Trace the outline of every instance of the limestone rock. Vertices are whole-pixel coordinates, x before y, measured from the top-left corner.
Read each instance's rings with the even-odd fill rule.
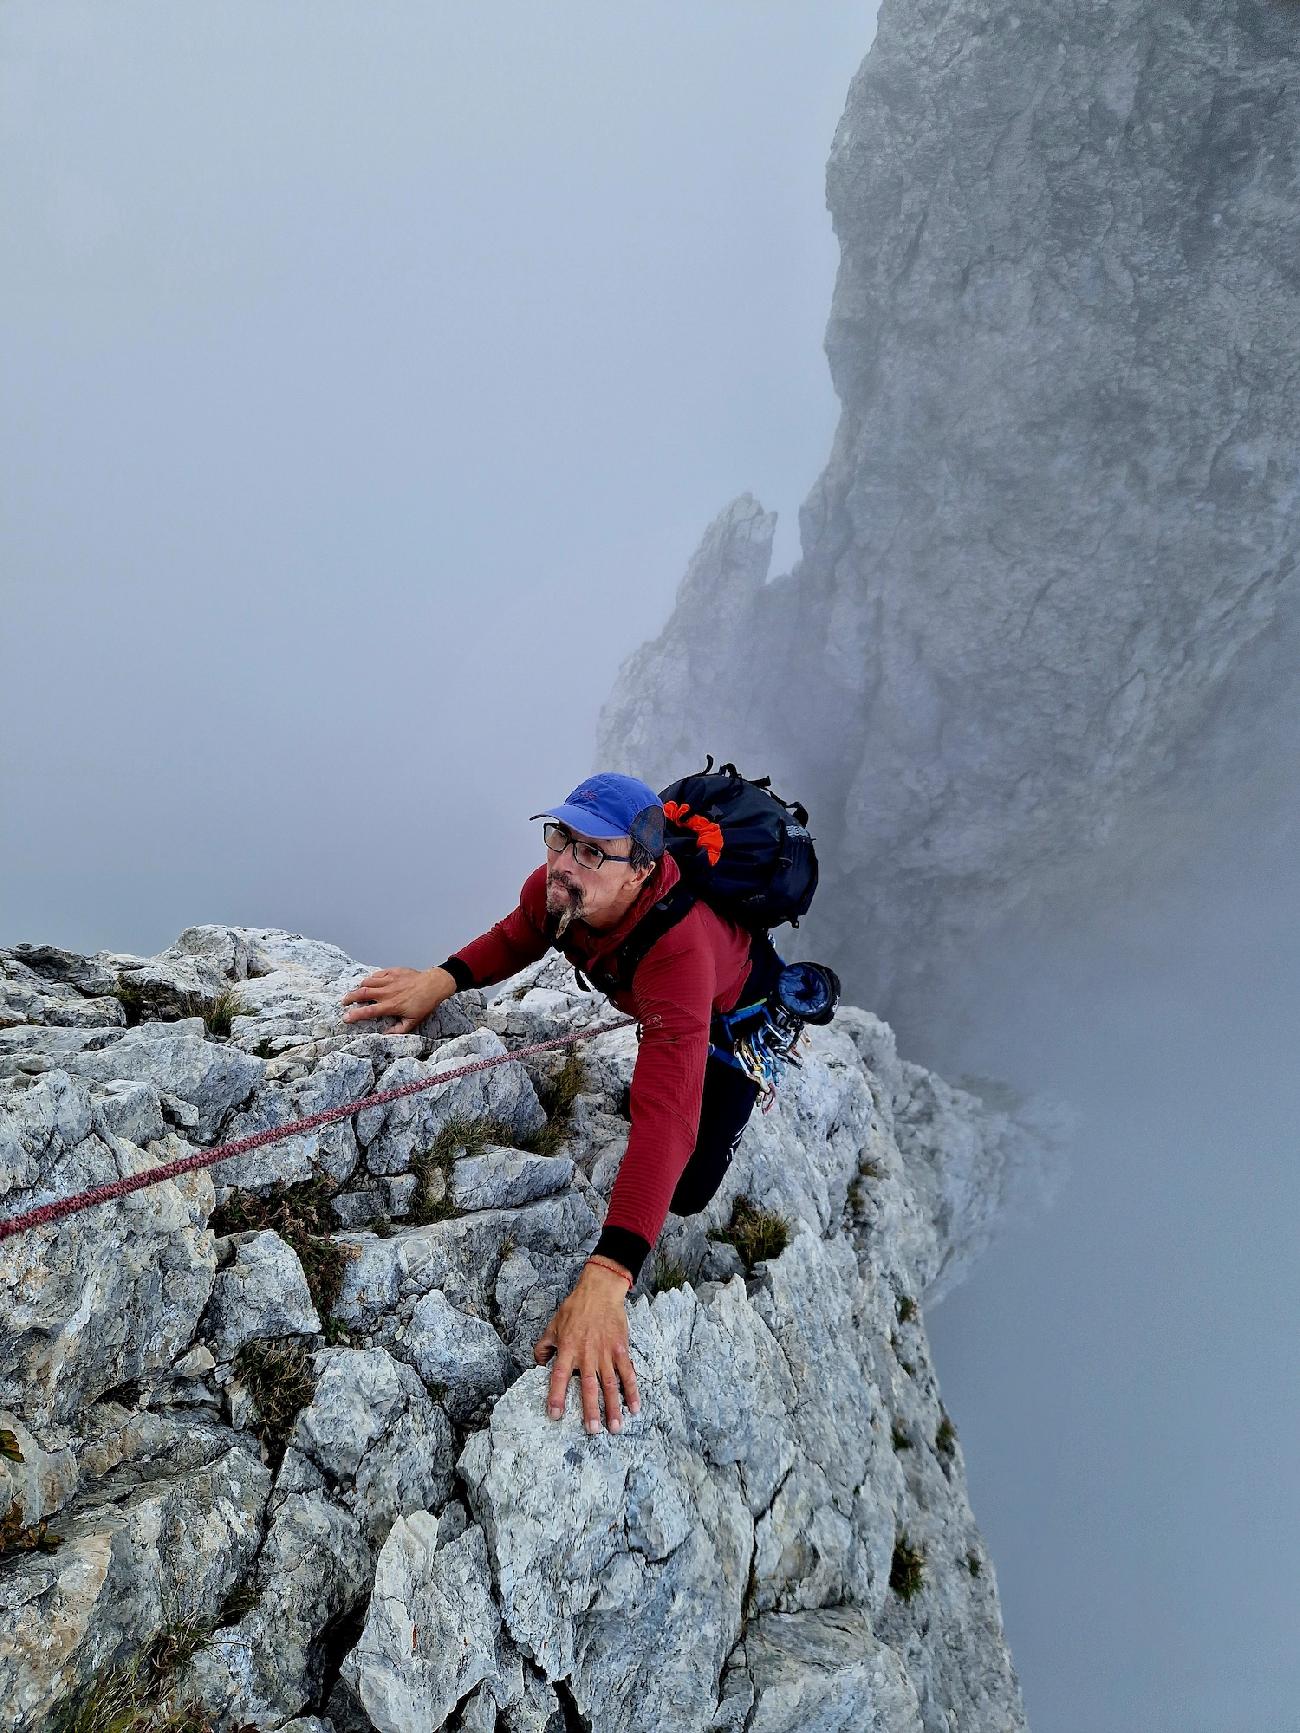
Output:
[[[923,1733],[916,1693],[899,1658],[873,1635],[870,1619],[858,1608],[832,1606],[818,1611],[788,1614],[767,1613],[753,1621],[728,1670],[742,1678],[747,1704],[744,1722],[730,1722],[752,1733],[899,1733]],[[738,1694],[737,1681],[729,1678],[727,1696],[734,1701]]]
[[[205,1227],[214,1196],[207,1172],[197,1170],[0,1241],[0,1402],[35,1424],[70,1417],[113,1386],[166,1368],[190,1340],[211,1291],[216,1262],[212,1233]],[[13,1185],[5,1197],[7,1214],[150,1168],[190,1152],[172,1134],[140,1148],[123,1138],[88,1131],[95,1118],[89,1091],[57,1071],[19,1095],[15,1109],[0,1112],[0,1161],[23,1185]]]
[[[573,1259],[533,1249],[513,1250],[502,1260],[497,1273],[493,1299],[502,1334],[517,1370],[524,1370],[536,1364],[534,1346],[559,1306],[571,1290],[575,1277]]]
[[[598,1238],[599,1223],[581,1198],[569,1192],[510,1210],[483,1210],[421,1226],[400,1227],[387,1239],[359,1233],[341,1233],[337,1238],[354,1252],[346,1270],[335,1314],[349,1328],[382,1333],[409,1318],[415,1300],[437,1287],[451,1305],[483,1313],[507,1244],[530,1252],[569,1253],[575,1281],[582,1258]]]
[[[272,1726],[303,1711],[320,1687],[323,1671],[323,1637],[328,1628],[355,1607],[366,1591],[372,1576],[371,1554],[355,1516],[319,1492],[290,1493],[277,1507],[257,1560],[252,1582],[257,1598],[252,1608],[235,1624],[223,1630],[221,1643],[203,1646],[181,1674],[180,1689],[218,1719],[220,1733],[230,1733],[248,1720]]]
[[[350,958],[337,947],[275,928],[224,929],[232,945],[247,945],[258,961],[256,976],[241,983],[237,993],[244,1011],[232,1024],[231,1042],[258,1051],[295,1054],[314,1062],[330,1051],[347,1051],[370,1062],[404,1053],[424,1056],[435,1039],[463,1033],[474,1025],[467,1009],[482,1004],[477,994],[464,995],[465,1004],[447,1003],[412,1036],[394,1038],[382,1032],[392,1026],[392,1019],[344,1023],[342,997],[373,971]]]
[[[874,43],[851,83],[827,167],[827,201],[841,253],[824,343],[842,412],[825,468],[800,512],[802,555],[790,573],[768,577],[774,518],[749,494],[729,502],[704,532],[663,631],[626,660],[601,715],[593,764],[664,784],[701,764],[705,747],[809,808],[823,869],[816,902],[798,933],[800,955],[832,958],[849,997],[884,1014],[918,1055],[978,987],[968,966],[972,940],[1003,920],[1076,915],[1102,865],[1119,877],[1142,856],[1143,832],[1177,855],[1235,800],[1237,779],[1285,792],[1300,730],[1293,675],[1300,641],[1300,522],[1293,508],[1300,299],[1293,249],[1300,127],[1293,13],[1269,0],[1163,9],[1144,1],[882,0]],[[1252,802],[1253,819],[1288,806],[1284,794]]]
[[[76,996],[95,999],[111,995],[117,984],[117,973],[98,960],[51,945],[21,943],[11,948],[0,949],[0,972],[8,979],[17,979],[39,986],[40,991],[53,997]]]
[[[268,1081],[258,1088],[246,1108],[232,1116],[223,1129],[223,1140],[232,1142],[357,1100],[374,1091],[374,1071],[366,1061],[353,1054],[337,1051],[324,1054],[304,1079],[279,1083]],[[348,1178],[358,1165],[359,1151],[352,1119],[342,1118],[222,1161],[214,1170],[214,1180],[224,1189],[260,1189],[278,1182],[292,1185],[321,1172],[337,1183]]]
[[[178,950],[238,989],[270,991],[285,1050],[268,1063],[194,1019],[94,1030],[45,1022],[5,1029],[11,1059],[43,1068],[0,1079],[0,1191],[10,1211],[319,1104],[392,1078],[431,1076],[469,1055],[507,1058],[465,1084],[358,1115],[356,1174],[325,1139],[301,1139],[292,1170],[322,1188],[339,1220],[373,1208],[375,1225],[293,1230],[316,1272],[343,1252],[340,1298],[322,1332],[297,1254],[268,1223],[213,1240],[214,1181],[204,1169],[0,1242],[0,1488],[15,1534],[45,1522],[66,1540],[51,1553],[21,1547],[0,1571],[0,1689],[32,1733],[63,1696],[179,1618],[225,1609],[175,1683],[220,1732],[291,1725],[340,1733],[409,1726],[465,1733],[564,1733],[577,1716],[617,1732],[651,1723],[690,1733],[757,1727],[882,1725],[989,1733],[1024,1727],[992,1572],[967,1503],[961,1448],[939,1398],[921,1310],[988,1242],[1014,1158],[1003,1107],[899,1057],[890,1026],[851,1005],[813,1040],[770,1114],[753,1116],[709,1210],[668,1224],[627,1305],[642,1410],[615,1432],[585,1433],[576,1380],[560,1423],[543,1413],[550,1374],[533,1349],[592,1249],[627,1137],[627,1089],[638,1046],[626,1027],[582,1046],[584,1085],[562,1123],[565,1155],[540,1158],[504,1143],[456,1159],[435,1219],[388,1228],[381,1217],[426,1181],[409,1165],[452,1111],[495,1116],[527,1138],[562,1055],[509,1059],[504,1045],[583,1014],[549,962],[463,1010],[496,1023],[452,1036],[333,1039],[325,1006],[361,968],[330,947],[267,929],[199,929]],[[286,1360],[283,1389],[256,1393],[230,1376],[239,1343],[296,1334],[305,1352],[302,1385]],[[740,1196],[786,1224],[761,1259],[728,1236]],[[893,1587],[901,1547],[919,1562],[911,1601]],[[62,956],[55,987],[97,979]],[[123,971],[150,962],[102,952],[94,966]],[[241,1204],[256,1225],[259,1186],[245,1182]]]
[[[444,1506],[454,1490],[452,1434],[445,1413],[430,1398],[417,1373],[382,1350],[321,1349],[313,1356],[316,1379],[312,1400],[297,1416],[290,1443],[321,1469],[327,1485],[355,1511],[370,1544],[379,1546],[396,1518]]]
[[[481,1681],[498,1676],[497,1650],[501,1621],[491,1593],[491,1573],[482,1530],[473,1525],[448,1544],[438,1547],[438,1517],[424,1511],[397,1520],[380,1553],[366,1626],[359,1643],[343,1661],[343,1676],[379,1733],[416,1733],[442,1726],[459,1699]]]
[[[70,1054],[62,1063],[69,1073],[93,1082],[132,1079],[149,1082],[197,1108],[198,1116],[195,1130],[199,1142],[214,1142],[228,1112],[246,1100],[262,1079],[262,1062],[231,1047],[209,1040],[201,1018],[189,1018],[174,1022],[149,1022],[122,1032],[107,1047]]]
[[[464,1157],[454,1162],[450,1179],[450,1200],[461,1210],[509,1208],[529,1203],[564,1190],[573,1180],[574,1163],[566,1157],[536,1155],[505,1147],[488,1145],[480,1155]]]
[[[269,1474],[243,1441],[225,1429],[200,1421],[167,1421],[151,1416],[131,1445],[101,1479],[88,1473],[75,1499],[48,1526],[62,1538],[55,1551],[28,1551],[8,1560],[0,1574],[0,1698],[6,1707],[6,1725],[21,1733],[42,1728],[55,1702],[87,1685],[100,1669],[147,1642],[167,1624],[202,1619],[220,1604],[251,1561],[260,1540],[260,1516],[269,1488]]]
[[[413,1094],[357,1114],[355,1133],[365,1148],[367,1166],[373,1174],[394,1174],[408,1169],[414,1156],[424,1153],[452,1118],[498,1118],[522,1139],[542,1129],[546,1117],[526,1074],[516,1062],[458,1077],[435,1091]],[[505,1044],[490,1031],[482,1030],[443,1043],[431,1060],[398,1059],[378,1078],[377,1093],[483,1058],[505,1057]]]
[[[665,1295],[650,1315],[643,1299],[633,1307],[633,1357],[642,1394],[642,1413],[625,1419],[620,1435],[583,1433],[573,1390],[563,1420],[553,1423],[542,1412],[549,1371],[541,1366],[521,1376],[494,1408],[489,1427],[472,1436],[458,1465],[491,1550],[504,1616],[513,1638],[551,1680],[567,1679],[581,1714],[629,1724],[634,1716],[685,1729],[704,1725],[723,1661],[739,1635],[754,1525],[734,1464],[712,1474],[686,1410],[677,1371],[695,1309],[683,1296]]]
[[[8,1450],[0,1451],[0,1518],[7,1514],[20,1525],[28,1528],[68,1504],[80,1480],[76,1455],[69,1436],[58,1428],[44,1428],[44,1445],[17,1414],[0,1408],[0,1432],[7,1432],[13,1441]]]
[[[512,1380],[511,1357],[492,1323],[452,1307],[439,1289],[433,1289],[418,1301],[400,1339],[402,1349],[427,1384],[443,1386],[442,1402],[453,1419],[464,1420],[480,1408],[486,1399],[500,1395]]]
[[[209,1303],[201,1324],[203,1334],[219,1358],[230,1359],[243,1343],[258,1338],[317,1333],[321,1326],[298,1256],[274,1231],[266,1230],[238,1236],[233,1261],[216,1274]]]
[[[170,947],[160,954],[164,959],[192,958],[205,964],[225,982],[237,983],[272,973],[275,967],[274,952],[260,944],[248,930],[210,924],[192,926],[184,929]]]

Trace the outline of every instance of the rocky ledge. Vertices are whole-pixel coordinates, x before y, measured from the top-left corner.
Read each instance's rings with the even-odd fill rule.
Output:
[[[923,1313],[985,1246],[1032,1143],[1012,1104],[955,1087],[898,1057],[890,1028],[865,1010],[845,1006],[745,1133],[725,1184],[705,1215],[669,1221],[627,1304],[642,1405],[617,1433],[585,1434],[576,1384],[561,1422],[548,1421],[533,1346],[595,1243],[626,1140],[632,1027],[484,1070],[0,1241],[0,1698],[12,1729],[282,1729],[286,1733],[541,1733],[654,1726],[685,1733],[866,1728],[935,1733],[1023,1728],[1019,1685],[1003,1636],[995,1577],[967,1499],[962,1449],[931,1367]],[[331,945],[277,930],[198,926],[153,958],[22,945],[0,952],[0,1216],[363,1096],[590,1025],[603,1011],[553,956],[494,990],[461,994],[410,1036],[342,1022],[340,998],[370,970]]]

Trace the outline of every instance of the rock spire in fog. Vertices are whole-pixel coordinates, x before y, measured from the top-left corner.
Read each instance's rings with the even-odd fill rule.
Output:
[[[1300,739],[1294,709],[1281,716],[1296,648],[1297,401],[1300,396],[1300,106],[1295,9],[1266,0],[1160,7],[1149,0],[883,0],[875,43],[853,81],[827,166],[827,199],[842,252],[825,345],[842,411],[828,463],[800,512],[803,555],[789,575],[767,581],[773,518],[746,494],[710,524],[662,634],[628,661],[602,714],[595,762],[665,783],[715,754],[803,800],[813,814],[824,878],[798,954],[833,956],[851,994],[887,1016],[914,1045],[961,981],[972,937],[1028,899],[1069,908],[1087,893],[1088,861],[1167,798],[1227,801],[1239,776],[1262,774]]]

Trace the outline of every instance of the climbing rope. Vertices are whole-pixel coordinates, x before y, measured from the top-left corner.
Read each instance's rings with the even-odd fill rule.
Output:
[[[576,1033],[539,1042],[494,1057],[479,1060],[429,1078],[408,1083],[338,1107],[326,1109],[286,1125],[261,1132],[106,1183],[70,1197],[43,1204],[0,1221],[0,1240],[67,1216],[91,1206],[164,1181],[182,1173],[206,1167],[310,1129],[454,1079],[558,1046],[569,1045],[618,1028],[633,1026],[637,1020],[626,1016]]]

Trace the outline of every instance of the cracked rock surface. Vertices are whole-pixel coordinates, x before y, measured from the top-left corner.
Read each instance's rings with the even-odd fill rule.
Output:
[[[47,946],[0,952],[0,975],[42,1020],[13,1023],[0,1090],[0,1214],[204,1147],[355,1090],[355,1098],[489,1054],[503,1064],[234,1159],[0,1241],[0,1697],[16,1733],[36,1733],[112,1668],[182,1626],[195,1636],[169,1687],[222,1733],[251,1728],[305,1733],[548,1733],[661,1726],[685,1733],[816,1728],[998,1733],[1025,1725],[990,1562],[967,1500],[961,1447],[929,1363],[923,1312],[984,1247],[1002,1195],[1007,1117],[898,1056],[887,1024],[847,1005],[747,1127],[722,1189],[700,1217],[670,1218],[628,1301],[629,1339],[643,1406],[618,1432],[585,1433],[576,1382],[559,1423],[543,1413],[549,1374],[532,1349],[595,1244],[622,1149],[636,1034],[625,1028],[577,1044],[582,1086],[567,1109],[551,1093],[565,1052],[511,1058],[511,1049],[603,1018],[553,955],[490,993],[464,993],[410,1036],[342,1023],[340,997],[366,970],[331,946],[272,929],[192,928],[156,959],[79,958]],[[741,1195],[784,1223],[784,1247],[758,1259],[730,1235]],[[454,1112],[492,1122],[484,1142],[425,1159]],[[132,1022],[80,1023],[71,996],[129,1006]],[[114,999],[110,981],[148,982]],[[347,1188],[347,1218],[325,1206]]]
[[[880,1010],[920,1057],[934,1058],[960,998],[978,1012],[971,942],[1009,921],[1049,935],[1087,909],[1102,936],[1109,891],[1138,869],[1153,887],[1225,825],[1286,822],[1300,737],[1300,518],[1295,509],[1300,299],[1295,243],[1300,133],[1294,8],[1271,0],[1193,1],[1172,8],[1130,0],[881,0],[875,40],[850,85],[827,165],[826,198],[841,256],[823,342],[841,414],[825,467],[799,512],[801,556],[789,573],[769,575],[775,516],[747,493],[724,505],[702,536],[662,631],[625,661],[601,714],[591,768],[630,771],[659,787],[702,766],[705,748],[809,809],[823,871],[816,901],[800,929],[806,956],[832,958],[850,998]]]

